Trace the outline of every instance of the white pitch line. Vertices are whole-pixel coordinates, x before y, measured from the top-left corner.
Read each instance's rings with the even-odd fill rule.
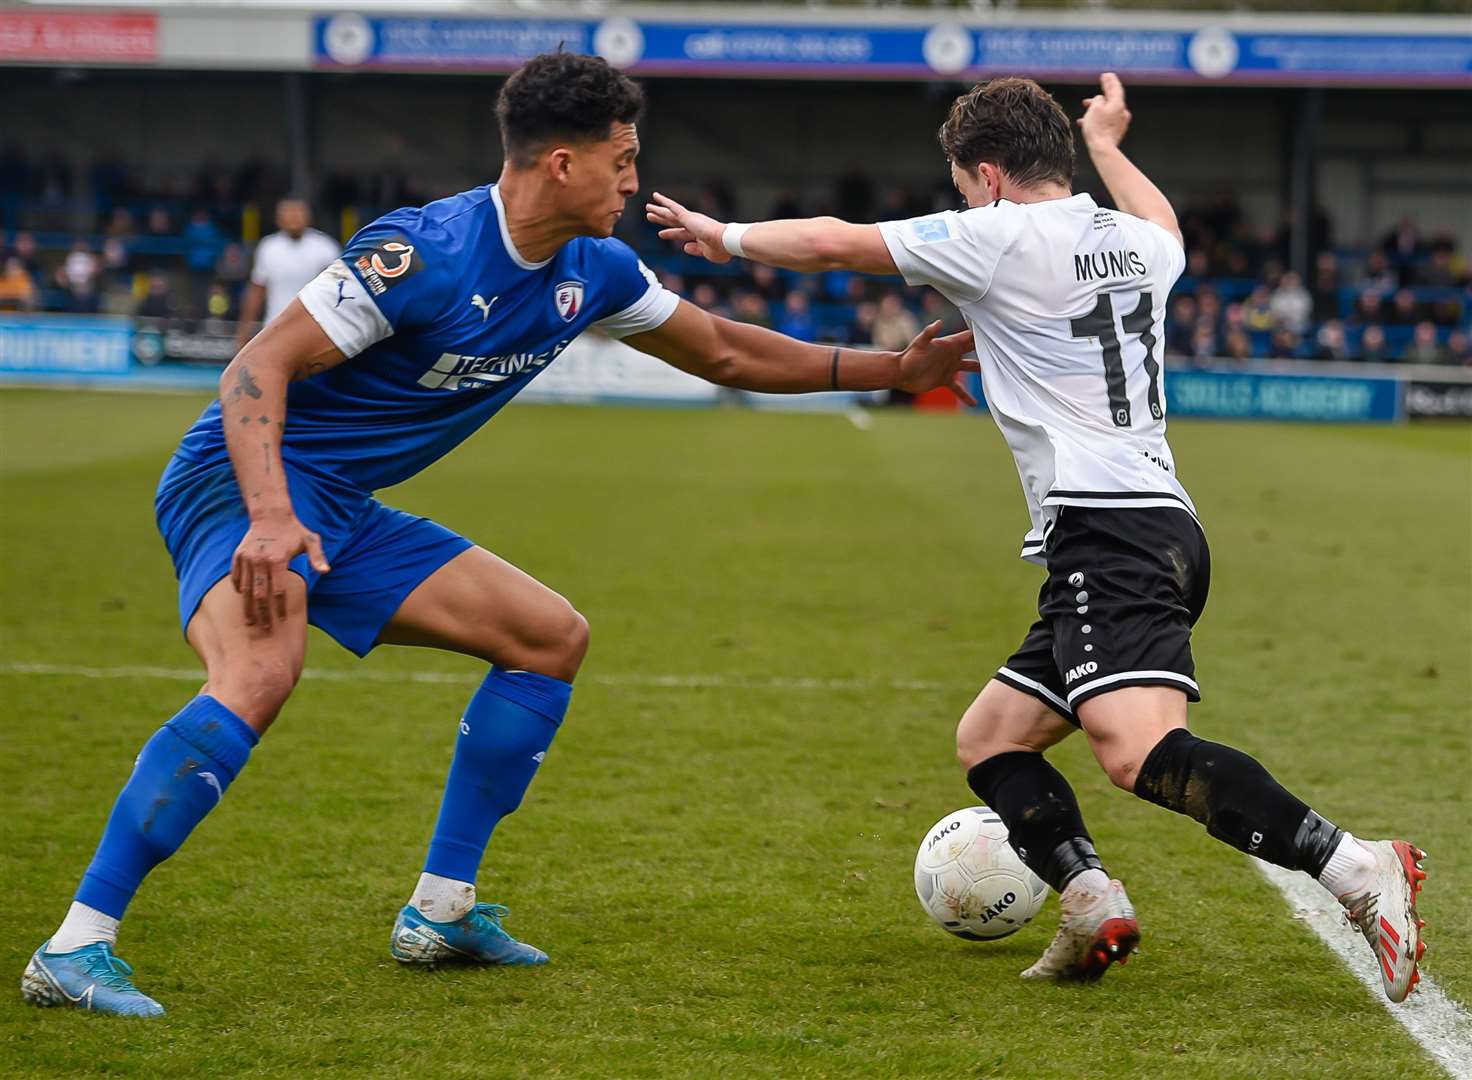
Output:
[[[861,408],[854,408],[846,411],[844,415],[855,428],[862,431],[869,431],[873,426],[873,418],[868,410]]]
[[[1345,922],[1341,909],[1315,881],[1305,875],[1254,859],[1257,868],[1282,894],[1294,910],[1294,918],[1304,922],[1325,943],[1364,986],[1454,1080],[1472,1080],[1472,1015],[1459,1003],[1447,996],[1423,970],[1417,987],[1405,1003],[1393,1004],[1384,996],[1378,963],[1362,937]]]
[[[643,688],[831,691],[852,690],[942,691],[976,689],[969,684],[914,680],[883,680],[657,674],[591,674],[580,681],[609,686]],[[0,662],[0,674],[78,677],[92,679],[153,679],[201,683],[204,677],[199,669],[131,665],[108,667],[29,662]],[[304,679],[338,682],[415,683],[474,685],[483,680],[483,675],[428,671],[418,672],[391,672],[368,669],[333,669],[305,668]]]

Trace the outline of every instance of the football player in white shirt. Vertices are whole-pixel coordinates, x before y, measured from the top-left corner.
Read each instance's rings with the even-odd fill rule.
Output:
[[[1185,263],[1179,226],[1169,201],[1118,149],[1130,120],[1119,78],[1106,73],[1079,122],[1087,150],[1119,210],[1100,209],[1088,194],[1073,194],[1074,128],[1055,100],[1031,80],[1008,78],[983,83],[956,100],[940,133],[954,182],[969,209],[874,225],[849,224],[833,218],[723,224],[657,194],[647,213],[665,238],[718,263],[735,256],[808,273],[839,268],[875,274],[902,274],[910,285],[930,285],[956,304],[974,332],[987,403],[1015,458],[1032,521],[1021,554],[1047,568],[1036,624],[960,720],[956,747],[974,793],[1001,816],[1022,859],[1061,894],[1061,929],[1024,978],[1097,978],[1136,949],[1140,930],[1123,886],[1104,873],[1069,784],[1042,753],[1079,728],[1116,786],[1203,823],[1210,834],[1249,854],[1314,876],[1339,900],[1377,954],[1387,997],[1401,1002],[1417,981],[1422,927],[1415,905],[1424,853],[1405,841],[1363,842],[1318,816],[1247,754],[1189,733],[1186,705],[1200,698],[1190,647],[1191,630],[1205,603],[1211,571],[1207,543],[1166,441],[1161,349],[1166,298]]]
[[[288,197],[279,201],[276,208],[277,232],[264,237],[257,246],[249,283],[242,301],[237,333],[237,350],[243,347],[256,330],[264,308],[264,322],[269,322],[288,306],[306,284],[311,281],[341,254],[341,246],[328,235],[310,227],[310,208],[303,199]]]

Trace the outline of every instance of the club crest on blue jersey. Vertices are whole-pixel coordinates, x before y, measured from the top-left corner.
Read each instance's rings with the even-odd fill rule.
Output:
[[[381,296],[393,285],[419,272],[423,265],[422,257],[416,258],[414,245],[403,235],[388,240],[357,256],[353,264],[374,296]]]
[[[554,292],[555,303],[559,315],[566,322],[572,322],[582,309],[584,292],[584,286],[582,282],[572,280],[563,282],[557,286]]]

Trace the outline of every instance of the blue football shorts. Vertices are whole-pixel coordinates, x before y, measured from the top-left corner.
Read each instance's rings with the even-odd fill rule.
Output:
[[[304,554],[292,559],[289,568],[306,582],[308,620],[361,658],[374,648],[383,627],[415,588],[443,565],[473,545],[470,541],[433,521],[385,506],[369,493],[287,461],[286,468],[290,497],[297,519],[319,535],[331,572],[318,575]],[[179,584],[180,625],[185,631],[206,592],[231,572],[233,554],[249,528],[247,513],[229,461],[197,463],[175,455],[164,472],[155,498],[156,522],[173,561]]]

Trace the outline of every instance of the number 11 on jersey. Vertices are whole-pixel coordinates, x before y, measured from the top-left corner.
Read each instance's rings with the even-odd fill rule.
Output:
[[[1096,338],[1100,341],[1111,419],[1116,427],[1129,428],[1132,422],[1120,339],[1115,327],[1112,297],[1110,293],[1100,293],[1093,311],[1083,316],[1070,320],[1071,334],[1074,338]],[[1160,388],[1160,366],[1154,355],[1157,340],[1153,332],[1154,318],[1152,293],[1146,291],[1141,293],[1136,308],[1120,321],[1125,334],[1135,335],[1145,348],[1144,365],[1148,378],[1148,405],[1153,419],[1160,420],[1163,416]]]

